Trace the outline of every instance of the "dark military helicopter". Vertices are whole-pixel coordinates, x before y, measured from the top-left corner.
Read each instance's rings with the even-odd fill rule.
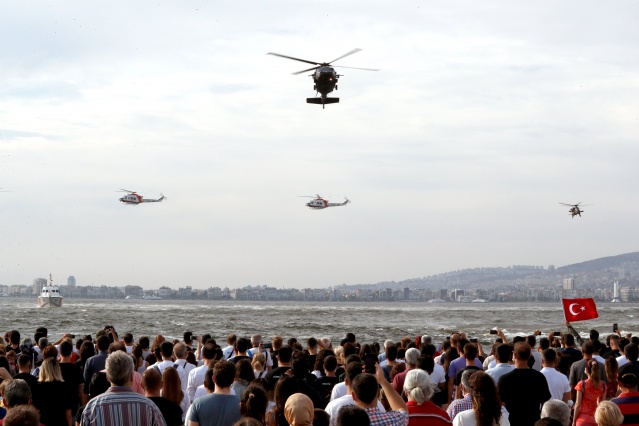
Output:
[[[295,75],[315,70],[312,76],[314,80],[314,89],[317,93],[321,94],[321,98],[307,98],[307,103],[317,104],[321,104],[324,109],[324,104],[339,103],[339,98],[326,96],[331,92],[338,89],[337,83],[340,76],[331,65],[334,62],[345,57],[361,51],[361,49],[355,49],[329,62],[323,62],[323,63],[301,59],[276,53],[269,52],[268,54],[280,57],[316,65],[314,67],[293,73]],[[377,71],[379,69],[358,68],[341,66],[341,68],[346,68],[362,70]]]
[[[569,210],[569,214],[571,215],[571,219],[578,215],[580,217],[584,210],[580,209],[580,207],[586,206],[590,206],[591,204],[582,205],[581,202],[574,204],[560,203],[558,203],[562,205],[571,207]]]

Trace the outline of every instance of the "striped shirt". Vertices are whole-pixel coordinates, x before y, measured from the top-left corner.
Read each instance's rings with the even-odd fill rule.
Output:
[[[405,411],[392,411],[384,412],[380,411],[378,407],[374,407],[365,409],[370,419],[370,426],[407,426],[409,419],[408,413]]]
[[[634,392],[630,393],[623,393],[618,397],[611,400],[613,402],[618,405],[621,411],[624,416],[624,420],[622,425],[626,425],[635,426],[639,425],[639,392]]]
[[[157,406],[149,399],[135,392],[128,386],[111,386],[104,394],[100,395],[89,401],[84,410],[81,423],[82,426],[166,426],[163,416]]]
[[[461,399],[457,399],[452,402],[448,407],[446,411],[452,421],[455,417],[458,413],[474,408],[472,398],[469,392]]]

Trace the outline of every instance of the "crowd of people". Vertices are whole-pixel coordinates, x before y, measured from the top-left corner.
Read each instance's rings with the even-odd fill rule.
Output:
[[[495,330],[496,338],[486,352],[480,342],[458,331],[436,343],[428,335],[368,343],[361,342],[350,332],[340,342],[310,337],[304,341],[276,336],[266,343],[258,333],[249,338],[230,334],[219,344],[211,335],[195,336],[186,331],[182,339],[142,336],[136,340],[130,332],[119,336],[112,325],[79,339],[69,333],[52,342],[45,327],[37,328],[33,337],[23,338],[17,329],[0,336],[0,426],[107,426],[112,425],[143,426],[352,426],[405,425],[505,426],[602,426],[639,425],[639,338],[614,332],[602,340],[595,329],[584,340],[569,323],[567,333],[536,332],[509,340],[501,330]]]

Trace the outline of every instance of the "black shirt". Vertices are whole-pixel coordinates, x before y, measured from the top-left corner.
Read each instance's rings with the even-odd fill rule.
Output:
[[[547,380],[543,374],[533,369],[516,369],[500,377],[498,385],[499,395],[510,415],[509,420],[512,425],[523,426],[534,426],[535,422],[540,418],[541,405],[551,397],[548,386]]]
[[[70,363],[61,363],[59,364],[64,382],[66,384],[71,401],[72,408],[72,412],[75,412],[79,405],[78,387],[84,384],[84,380],[82,370],[78,365]]]
[[[266,376],[266,380],[271,384],[273,385],[273,389],[275,384],[279,379],[282,376],[291,368],[287,366],[283,366],[285,367],[279,367],[274,369]]]
[[[32,396],[32,400],[38,399],[37,398],[36,394],[38,391],[38,379],[29,373],[27,373],[23,372],[18,374],[13,378],[16,379],[21,379],[25,381],[29,386],[31,390]]]
[[[68,426],[66,415],[66,410],[72,410],[71,401],[67,392],[67,387],[64,382],[52,381],[54,382],[38,382],[38,398],[33,400],[33,404],[40,412],[41,416],[40,420],[42,424],[49,426]]]
[[[168,426],[175,426],[183,424],[182,419],[182,410],[178,404],[163,397],[149,397],[150,400],[154,402],[159,409],[163,416],[167,425]]]

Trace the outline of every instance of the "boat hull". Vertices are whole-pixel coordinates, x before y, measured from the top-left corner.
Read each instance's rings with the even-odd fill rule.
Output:
[[[43,308],[50,307],[62,307],[62,303],[63,299],[62,297],[45,297],[41,296],[39,297],[38,298],[38,303],[39,307]]]

